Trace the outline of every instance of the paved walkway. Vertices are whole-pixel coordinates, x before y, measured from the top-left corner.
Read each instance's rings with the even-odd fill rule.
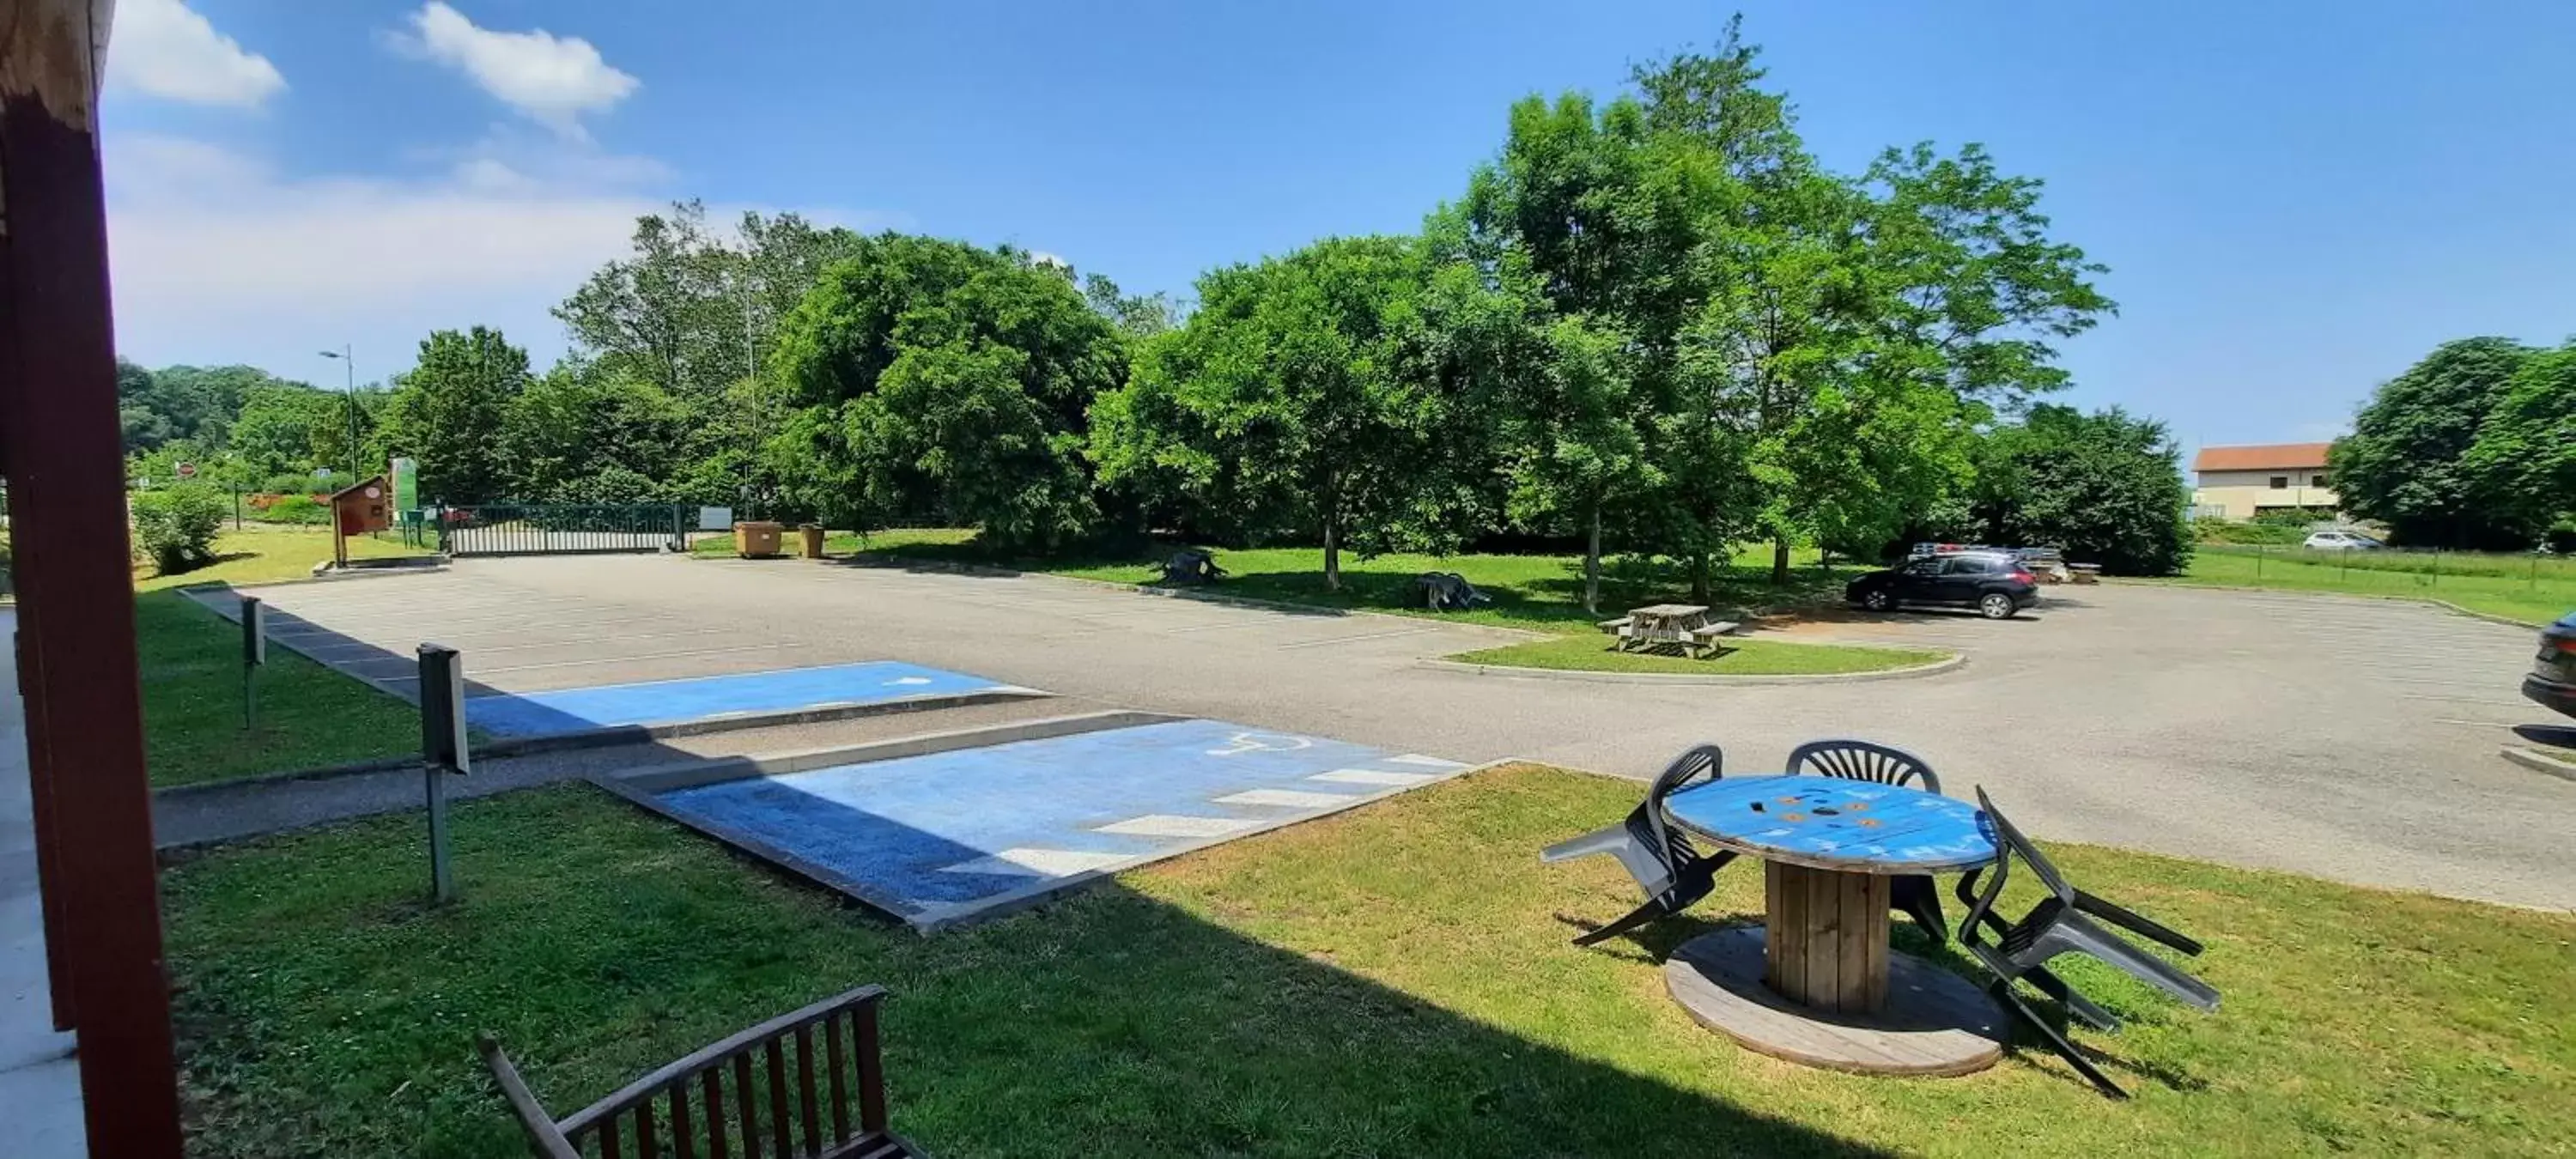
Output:
[[[0,648],[0,1151],[14,1159],[76,1159],[87,1154],[77,1064],[72,1054],[73,1035],[53,1031],[37,874],[23,713],[17,690],[14,648]],[[0,609],[0,636],[15,635],[15,609]]]
[[[2396,602],[2135,586],[2058,589],[2038,613],[2002,623],[1929,613],[1811,627],[1807,635],[1958,647],[1971,661],[1951,674],[1898,682],[1756,687],[1643,686],[1484,676],[1419,667],[1418,660],[1510,639],[1507,633],[1419,619],[1270,611],[1037,576],[994,577],[820,564],[639,557],[469,560],[444,573],[268,589],[271,602],[353,638],[358,648],[405,655],[425,635],[463,647],[473,678],[512,691],[891,657],[1117,706],[1217,719],[1474,762],[1516,756],[1641,777],[1693,742],[1722,741],[1734,771],[1760,771],[1805,738],[1856,734],[1917,750],[1963,795],[1980,783],[2036,833],[2349,880],[2555,908],[2576,907],[2576,786],[2499,760],[2507,726],[2548,716],[2513,691],[2531,651],[2532,633]],[[708,632],[696,647],[621,633]]]

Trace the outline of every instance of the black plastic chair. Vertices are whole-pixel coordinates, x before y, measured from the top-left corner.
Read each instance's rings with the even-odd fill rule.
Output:
[[[1804,743],[1791,752],[1786,771],[1794,776],[1807,773],[1907,787],[1917,786],[1936,795],[1942,792],[1939,779],[1928,763],[1905,751],[1872,742],[1848,739],[1829,739]],[[1936,882],[1928,875],[1900,875],[1891,880],[1891,908],[1907,915],[1937,946],[1948,936]]]
[[[2039,850],[2000,813],[1980,786],[1977,797],[1997,841],[1997,859],[1982,891],[1975,886],[1984,869],[1969,871],[1958,884],[1958,897],[1971,906],[1958,931],[1959,944],[1996,976],[1987,992],[2024,1022],[2037,1029],[2059,1055],[2110,1098],[2127,1098],[2126,1092],[2091,1063],[2059,1028],[2044,1020],[2021,999],[2012,984],[2019,979],[2060,1000],[2070,1017],[2106,1031],[2119,1028],[2118,1019],[2080,996],[2044,967],[2047,961],[2064,953],[2081,953],[2096,958],[2200,1010],[2216,1010],[2221,997],[2212,987],[2104,927],[2105,922],[2189,955],[2202,953],[2202,944],[2134,912],[2072,887]],[[2007,922],[1992,910],[2003,889],[2014,856],[2025,862],[2051,893],[2017,922]],[[1998,938],[1990,944],[1979,935],[1990,928]]]
[[[1686,787],[1723,778],[1723,751],[1715,744],[1702,744],[1683,753],[1651,785],[1646,799],[1620,824],[1557,844],[1542,850],[1542,861],[1553,862],[1602,853],[1616,855],[1649,897],[1643,905],[1608,924],[1574,939],[1575,945],[1590,945],[1685,909],[1712,892],[1714,873],[1738,855],[1732,850],[1722,850],[1712,856],[1701,854],[1682,831],[1667,822],[1662,805],[1666,798]]]

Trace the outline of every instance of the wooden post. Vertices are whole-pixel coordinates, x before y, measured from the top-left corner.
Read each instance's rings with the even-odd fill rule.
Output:
[[[20,614],[19,681],[27,709],[28,762],[37,810],[39,871],[59,1014],[77,1031],[87,1154],[125,1159],[179,1159],[181,1138],[141,720],[121,434],[117,411],[105,220],[94,107],[108,27],[106,0],[11,0],[0,20],[0,473],[7,475]]]
[[[1876,874],[1839,872],[1766,861],[1766,984],[1781,996],[1822,1012],[1875,1013],[1884,1009],[1887,997],[1890,878]]]

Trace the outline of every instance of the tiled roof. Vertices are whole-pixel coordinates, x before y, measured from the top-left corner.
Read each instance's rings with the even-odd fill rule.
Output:
[[[2192,468],[2195,472],[2282,469],[2318,469],[2326,466],[2330,443],[2296,443],[2291,444],[2229,446],[2210,446],[2201,448],[2195,457]]]

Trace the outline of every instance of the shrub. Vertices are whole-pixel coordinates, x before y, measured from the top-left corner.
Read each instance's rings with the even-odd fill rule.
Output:
[[[296,524],[327,525],[330,520],[330,507],[328,503],[303,494],[290,494],[277,497],[263,507],[260,518],[269,522]]]
[[[2194,538],[2203,543],[2243,545],[2293,545],[2303,542],[2307,534],[2305,521],[2293,525],[2260,522],[2240,523],[2218,518],[2197,518],[2190,523]]]
[[[135,496],[133,507],[136,546],[164,575],[189,571],[214,562],[213,542],[228,512],[227,499],[208,486],[193,484],[163,489]]]

